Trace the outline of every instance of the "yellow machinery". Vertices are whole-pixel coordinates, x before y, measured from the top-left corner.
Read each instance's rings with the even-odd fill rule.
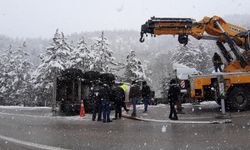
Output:
[[[217,16],[211,17],[204,17],[201,21],[197,21],[193,19],[189,18],[159,18],[153,17],[141,26],[141,35],[140,42],[144,42],[144,35],[150,34],[155,36],[156,35],[178,35],[178,42],[185,45],[188,44],[188,36],[191,36],[197,39],[215,40],[217,45],[219,48],[221,53],[227,62],[225,64],[224,71],[221,75],[223,76],[224,80],[226,101],[226,105],[230,108],[244,110],[249,106],[250,102],[250,42],[250,31],[241,27],[228,23],[224,20]],[[218,93],[218,84],[217,75],[211,74],[213,75],[203,75],[193,76],[190,78],[190,82],[191,86],[190,93],[191,98],[195,99],[204,100],[215,100],[219,102],[221,97]],[[227,50],[224,44],[228,44],[230,51]],[[234,57],[230,52],[231,51]]]

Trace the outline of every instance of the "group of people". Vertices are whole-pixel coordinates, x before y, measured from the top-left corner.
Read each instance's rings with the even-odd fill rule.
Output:
[[[140,87],[136,81],[132,81],[131,87],[130,88],[129,97],[131,101],[133,108],[132,114],[131,115],[132,117],[136,117],[136,105],[139,99],[142,97],[144,106],[144,113],[146,113],[148,109],[148,105],[150,100],[151,95],[151,91],[149,86],[148,86],[146,81],[143,81],[142,84],[142,89],[140,89]]]
[[[93,84],[93,85],[90,90],[90,97],[93,102],[93,111],[92,120],[95,121],[97,116],[97,121],[103,121],[104,123],[108,122],[112,122],[111,118],[110,117],[111,107],[111,103],[112,101],[115,105],[115,118],[113,119],[121,119],[122,107],[124,107],[124,110],[128,112],[130,110],[126,108],[125,99],[125,94],[124,87],[123,85],[107,84],[100,82],[94,84]]]
[[[125,100],[126,84],[116,84],[114,83],[110,84],[106,84],[99,82],[98,83],[94,83],[90,90],[90,97],[93,103],[93,112],[92,119],[94,122],[97,118],[97,121],[103,121],[104,123],[108,122],[112,122],[112,120],[110,117],[111,107],[111,103],[114,103],[115,114],[115,118],[113,118],[114,120],[119,119],[121,118],[122,114],[122,106],[127,113],[130,110],[126,107]],[[144,112],[147,112],[151,93],[150,88],[147,84],[146,80],[142,82],[142,88],[140,88],[140,87],[136,81],[133,81],[129,92],[129,98],[133,106],[133,110],[131,116],[134,117],[136,116],[136,105],[138,101],[141,97],[143,98],[144,108]]]
[[[110,119],[111,106],[111,102],[113,102],[115,107],[115,118],[113,119],[120,119],[122,115],[122,106],[127,113],[130,110],[126,108],[125,99],[126,85],[124,84],[113,84],[115,83],[107,84],[103,83],[99,81],[99,82],[94,83],[90,91],[90,98],[92,99],[93,103],[93,113],[92,120],[95,121],[97,116],[97,121],[103,121],[104,123],[108,122],[112,122],[111,117]],[[129,98],[133,108],[131,115],[132,117],[136,117],[136,105],[141,98],[143,99],[144,109],[144,113],[147,112],[150,99],[151,95],[151,91],[149,86],[148,86],[146,81],[142,81],[142,89],[141,86],[136,81],[132,81],[132,82],[129,93]],[[168,93],[168,97],[170,104],[170,111],[169,118],[172,120],[178,120],[177,113],[175,107],[176,103],[178,106],[178,97],[180,93],[180,89],[176,79],[175,81],[174,79],[170,81],[170,87]],[[213,61],[216,73],[218,70],[218,68],[221,73],[222,71],[221,65],[223,64],[221,58],[216,52],[213,57]]]
[[[111,104],[113,101],[115,108],[115,116],[114,120],[119,119],[121,118],[122,114],[122,106],[127,113],[129,110],[126,106],[125,101],[125,97],[126,85],[124,84],[105,84],[99,81],[92,86],[90,90],[90,97],[93,102],[93,112],[92,119],[94,122],[97,118],[97,121],[102,121],[105,123],[112,122],[112,119],[110,117],[111,108]],[[132,83],[129,92],[129,98],[131,103],[133,107],[131,115],[132,117],[136,117],[136,105],[141,98],[142,98],[144,106],[144,113],[148,112],[148,107],[151,96],[151,91],[149,86],[148,86],[146,81],[142,81],[142,89],[140,86],[136,81],[132,81]],[[175,109],[175,106],[178,101],[178,97],[180,93],[180,89],[178,85],[176,79],[175,81],[174,79],[170,81],[170,87],[168,93],[168,97],[170,104],[170,113],[169,118],[172,120],[178,120],[177,113]]]

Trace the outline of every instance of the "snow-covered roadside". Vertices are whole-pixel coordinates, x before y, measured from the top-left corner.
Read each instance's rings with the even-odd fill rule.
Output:
[[[194,108],[197,108],[197,106],[200,111],[202,108],[211,109],[217,108],[221,106],[219,105],[214,101],[203,101],[205,102],[196,103],[198,104],[186,103],[182,104],[182,107],[187,108],[193,108],[192,111],[194,111]]]
[[[159,108],[160,107],[161,108],[166,107],[166,104],[159,104],[157,105],[150,105],[147,107],[152,108]],[[144,108],[144,104],[138,104],[140,105],[136,105],[136,108],[140,110],[143,110]],[[132,105],[130,107],[132,110]]]
[[[207,107],[212,106],[210,107],[219,106],[215,101],[203,101],[205,102],[201,102],[198,104],[196,105]],[[169,107],[168,105],[164,104],[159,104],[155,105],[150,105],[147,107],[152,108],[160,108]],[[197,104],[193,105],[192,103],[184,103],[181,105],[185,107],[186,106],[194,106]],[[136,108],[140,110],[144,109],[144,105],[142,104],[136,105],[138,107]],[[132,110],[132,105],[130,106],[131,108]]]
[[[52,108],[50,107],[31,107],[17,106],[0,106],[0,109],[16,109],[29,110],[45,109],[47,110]]]
[[[40,118],[56,120],[63,120],[68,121],[77,120],[81,121],[79,120],[86,120],[84,121],[88,120],[90,121],[92,117],[92,115],[88,114],[87,114],[83,117],[82,118],[78,115],[74,116],[54,116],[51,114],[39,115],[23,114],[12,113],[0,112],[0,116],[11,116],[12,119],[15,119],[15,117],[25,117],[36,118]]]
[[[92,119],[92,114],[85,114],[85,116],[81,118],[79,115],[71,116],[53,116],[51,111],[51,107],[32,107],[14,106],[0,106],[0,115],[5,116],[10,116],[14,119],[16,117],[23,117],[40,118],[44,118],[56,120],[71,121],[80,121],[82,120],[87,121],[91,121]],[[115,111],[112,111],[110,117],[111,119],[115,117],[114,112]],[[41,113],[40,112],[41,110],[45,110],[45,112]],[[31,111],[28,114],[26,111],[25,110]],[[25,111],[25,113],[20,113],[20,111]],[[39,110],[39,112],[36,112],[36,110]],[[9,111],[4,111],[4,110],[8,110]],[[1,111],[2,108],[3,111]],[[14,111],[11,111],[12,110]],[[32,112],[34,113],[31,113]]]
[[[73,116],[53,116],[51,111],[51,107],[33,107],[15,106],[0,106],[0,115],[5,116],[11,116],[12,118],[17,117],[23,117],[40,118],[45,118],[59,120],[91,120],[92,116],[91,114],[86,114],[85,117],[81,118],[80,117],[79,115]],[[42,114],[41,112],[42,110]],[[23,113],[20,113],[21,112]]]

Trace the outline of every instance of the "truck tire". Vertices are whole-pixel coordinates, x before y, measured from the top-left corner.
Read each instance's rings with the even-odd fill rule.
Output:
[[[248,107],[249,103],[248,99],[250,98],[250,95],[247,89],[248,88],[240,87],[234,87],[228,95],[227,102],[228,105],[229,103],[229,107],[233,110],[246,110]]]

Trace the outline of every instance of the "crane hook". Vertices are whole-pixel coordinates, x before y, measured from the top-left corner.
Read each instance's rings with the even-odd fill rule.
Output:
[[[141,32],[140,35],[141,36],[139,40],[142,44],[145,40],[144,37],[144,33]]]
[[[187,45],[188,41],[188,35],[184,34],[180,34],[178,37],[178,39],[179,43],[184,45],[185,47]]]

